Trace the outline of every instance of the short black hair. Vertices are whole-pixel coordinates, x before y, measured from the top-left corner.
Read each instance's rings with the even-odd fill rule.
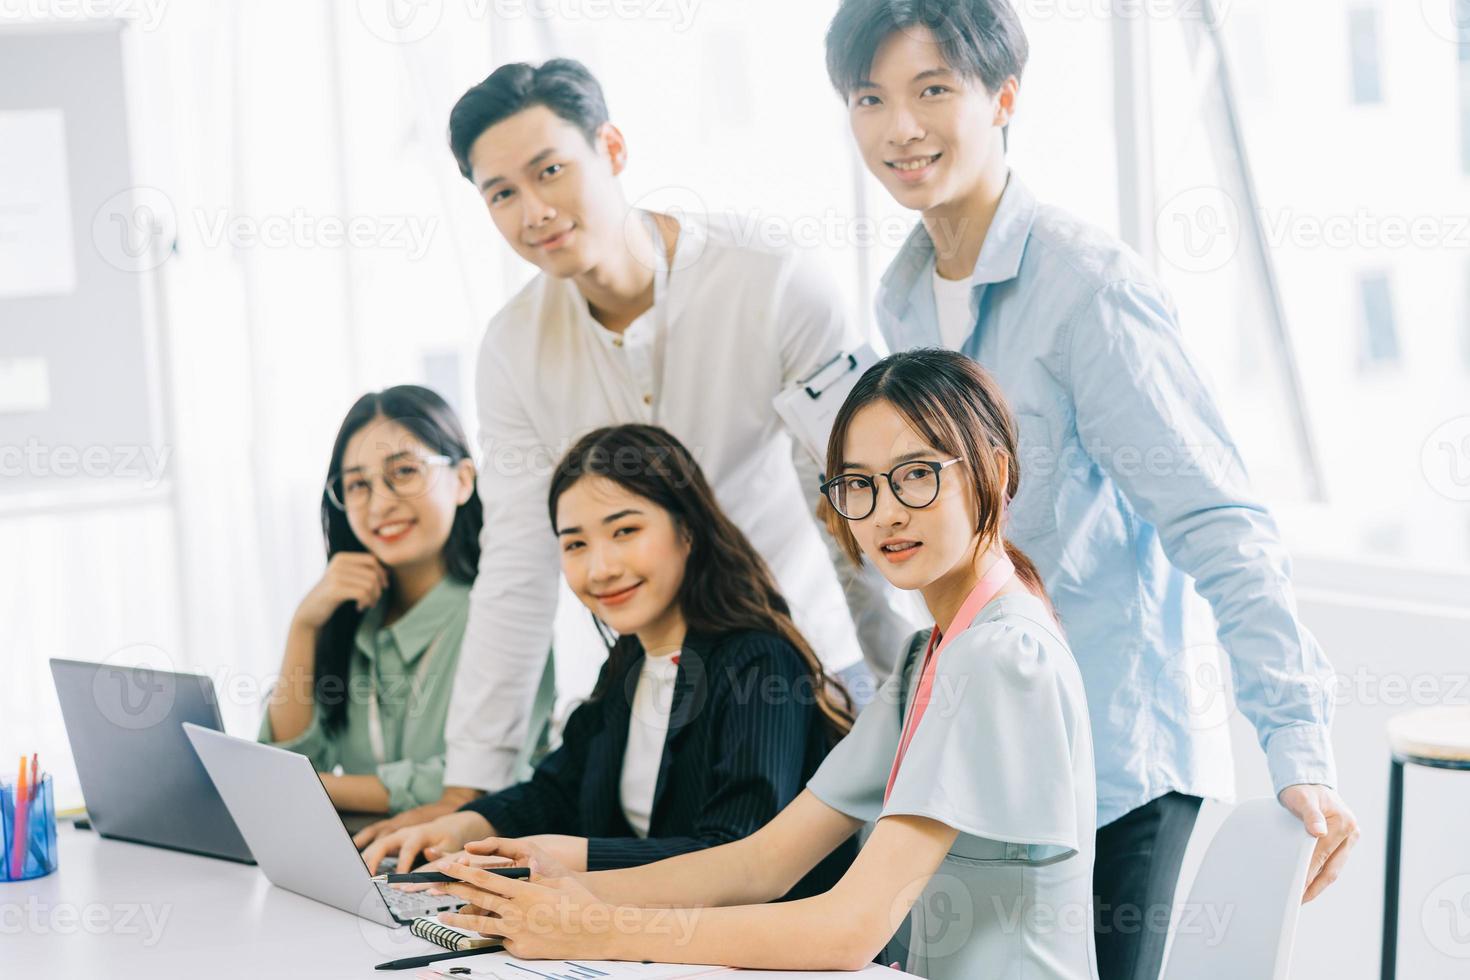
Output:
[[[948,66],[963,77],[980,80],[991,94],[997,91],[1011,75],[1020,78],[1029,56],[1029,43],[1018,16],[1008,0],[843,0],[829,27],[826,39],[827,74],[838,93],[846,97],[867,80],[876,51],[895,31],[924,27],[933,35]]]
[[[571,59],[553,59],[538,66],[525,63],[510,63],[500,67],[461,96],[450,113],[448,135],[450,148],[463,176],[472,180],[468,153],[475,140],[489,128],[526,109],[541,105],[578,128],[591,144],[595,140],[597,132],[609,117],[602,89],[597,80],[581,62]]]

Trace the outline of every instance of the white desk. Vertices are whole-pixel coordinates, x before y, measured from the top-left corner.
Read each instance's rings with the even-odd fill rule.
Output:
[[[319,978],[412,977],[414,970],[379,974],[372,969],[378,962],[436,951],[436,946],[410,935],[406,929],[390,929],[272,886],[257,867],[112,840],[64,824],[58,828],[58,872],[34,881],[0,883],[0,973],[13,977],[44,978],[218,978]]]
[[[58,872],[34,881],[0,883],[0,975],[38,980],[155,980],[178,977],[202,980],[390,977],[411,980],[417,971],[375,972],[375,963],[433,952],[440,948],[410,935],[407,929],[389,929],[273,886],[256,867],[113,840],[63,824],[58,828]],[[899,980],[909,975],[875,966],[873,975]],[[750,980],[779,975],[750,972]],[[866,978],[870,970],[841,977]],[[828,974],[779,974],[817,978]],[[458,962],[472,966],[475,956]]]

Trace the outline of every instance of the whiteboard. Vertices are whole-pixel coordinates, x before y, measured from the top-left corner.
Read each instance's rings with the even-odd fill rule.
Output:
[[[164,227],[157,214],[159,192],[135,186],[129,140],[123,25],[117,21],[80,25],[32,25],[0,31],[0,185],[0,260],[7,268],[0,276],[0,499],[39,494],[47,501],[78,493],[95,500],[99,491],[127,493],[163,481],[163,421],[148,309],[159,248],[148,247],[147,236]]]

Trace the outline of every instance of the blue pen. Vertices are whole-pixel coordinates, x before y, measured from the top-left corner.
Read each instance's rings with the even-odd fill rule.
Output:
[[[28,822],[32,828],[38,828],[40,833],[29,833],[31,838],[29,843],[31,855],[37,863],[43,866],[47,863],[44,851],[44,844],[46,840],[48,822],[43,812],[37,820]],[[39,774],[37,755],[32,754],[32,800],[40,797],[44,782],[48,774]]]

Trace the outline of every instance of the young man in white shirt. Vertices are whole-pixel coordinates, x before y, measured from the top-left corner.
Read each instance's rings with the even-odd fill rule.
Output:
[[[506,64],[464,95],[450,114],[450,144],[462,173],[480,190],[496,228],[517,253],[542,271],[491,320],[482,345],[476,381],[483,459],[479,486],[485,509],[481,562],[448,721],[444,798],[368,828],[356,838],[360,847],[386,831],[430,819],[512,781],[536,690],[550,648],[558,582],[557,544],[546,513],[547,482],[559,457],[579,436],[598,426],[634,422],[661,425],[690,447],[709,477],[721,504],[765,558],[794,611],[794,618],[830,671],[852,678],[864,659],[881,679],[912,627],[886,608],[875,580],[845,563],[815,519],[817,466],[785,433],[771,402],[781,390],[855,344],[834,287],[805,259],[792,251],[750,247],[720,221],[684,219],[630,209],[617,178],[628,164],[628,143],[609,119],[599,84],[581,63],[560,58],[539,66]],[[863,623],[861,648],[852,613]]]

